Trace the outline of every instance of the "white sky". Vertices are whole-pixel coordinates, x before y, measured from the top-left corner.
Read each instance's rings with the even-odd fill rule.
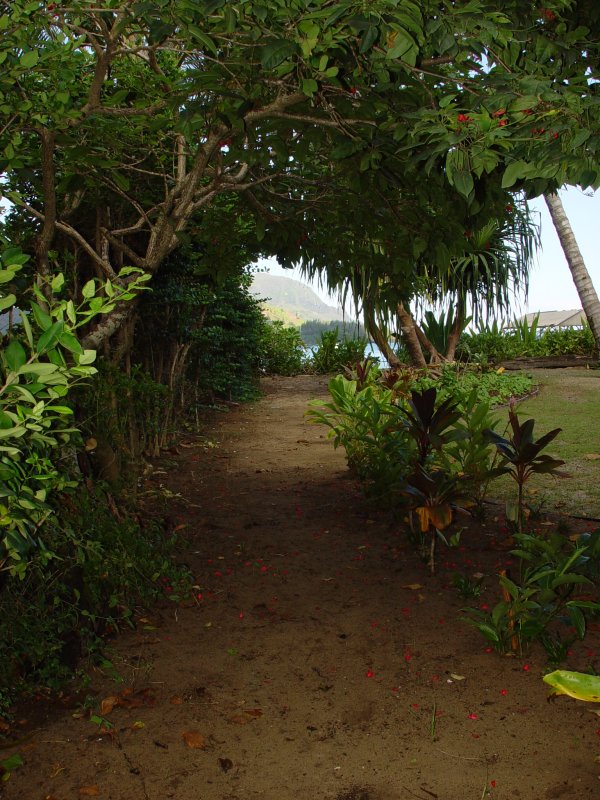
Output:
[[[542,246],[536,257],[536,262],[530,273],[530,287],[527,303],[521,297],[515,299],[511,315],[530,312],[573,309],[580,308],[581,304],[551,219],[542,197],[531,202],[532,208],[540,213]],[[564,206],[596,290],[600,293],[600,190],[592,197],[575,188],[560,191]],[[282,275],[305,282],[297,270],[284,270],[272,259],[260,261],[260,269],[267,267],[269,272],[276,275]],[[336,305],[335,301],[327,295],[326,291],[312,285],[317,294],[330,305]]]

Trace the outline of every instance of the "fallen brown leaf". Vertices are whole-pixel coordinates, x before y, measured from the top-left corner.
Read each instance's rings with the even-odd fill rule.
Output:
[[[231,717],[230,716],[229,721],[236,724],[243,725],[247,724],[253,720],[250,717],[241,715],[235,715]]]
[[[192,731],[187,731],[182,734],[182,737],[188,747],[194,749],[206,749],[206,741],[204,737],[200,732],[195,730],[190,730]]]
[[[410,584],[402,585],[401,588],[410,590],[415,591],[419,590],[424,588],[424,586],[418,583],[414,583]]]
[[[115,696],[110,696],[103,699],[101,703],[101,715],[105,716],[109,714],[113,711],[114,707],[120,705],[121,701],[119,697]]]
[[[180,705],[184,702],[180,696],[172,696],[170,699],[170,704],[175,705]]]
[[[91,785],[87,786],[80,787],[79,792],[80,797],[98,796],[100,793],[99,789],[97,785]]]
[[[245,708],[244,713],[252,717],[257,718],[262,716],[263,715],[263,711],[259,708],[254,708],[252,709],[246,709]]]

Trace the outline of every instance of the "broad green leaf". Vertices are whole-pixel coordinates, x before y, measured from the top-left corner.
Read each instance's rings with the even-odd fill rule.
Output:
[[[461,169],[455,171],[453,177],[453,182],[455,187],[460,194],[467,199],[469,198],[474,188],[474,184],[473,177],[469,171]]]
[[[0,439],[4,439],[12,437],[15,438],[19,438],[23,436],[27,431],[26,427],[18,426],[8,428],[0,428]]]
[[[79,341],[73,334],[67,331],[63,331],[59,337],[59,341],[60,345],[64,347],[68,350],[73,353],[82,353],[83,350]]]
[[[513,186],[518,179],[526,177],[529,167],[527,163],[521,160],[518,160],[511,163],[506,169],[503,176],[502,183],[502,188],[509,188]]]
[[[19,369],[18,374],[24,375],[31,374],[41,376],[51,375],[56,372],[58,368],[55,364],[37,362],[30,364],[26,364]]]
[[[27,362],[27,355],[21,343],[17,340],[13,339],[5,349],[4,352],[4,358],[7,365],[11,371],[16,372]]]
[[[60,321],[57,321],[47,330],[41,335],[37,343],[37,353],[43,353],[55,346],[64,329],[64,322]]]
[[[81,291],[83,298],[90,300],[96,293],[96,284],[94,279],[91,279],[84,285]]]
[[[9,294],[4,297],[0,298],[0,313],[6,310],[14,305],[16,301],[16,296],[13,294]]]
[[[64,275],[60,272],[58,275],[54,276],[51,282],[51,288],[54,293],[59,293],[64,285],[65,281]]]
[[[31,303],[32,311],[36,322],[42,331],[45,331],[52,326],[52,318],[43,310],[39,304],[35,303]]]
[[[92,364],[95,360],[97,354],[95,350],[88,349],[83,351],[83,352],[78,358],[78,362],[80,366]]]
[[[588,140],[592,133],[587,129],[584,128],[578,131],[574,136],[571,142],[571,147],[576,148]]]
[[[292,56],[298,53],[298,45],[294,42],[284,39],[280,39],[263,46],[261,54],[261,60],[262,66],[266,69],[272,69],[276,67]]]
[[[309,78],[303,78],[302,81],[302,90],[305,95],[312,97],[318,90],[318,86],[317,82],[313,79]]]
[[[20,58],[20,65],[25,68],[29,69],[33,67],[37,64],[39,59],[39,55],[37,50],[31,50],[23,53]]]

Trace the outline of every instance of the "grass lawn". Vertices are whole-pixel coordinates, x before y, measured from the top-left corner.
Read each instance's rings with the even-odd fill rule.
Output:
[[[533,476],[528,485],[531,494],[529,500],[534,509],[540,508],[542,514],[546,511],[559,511],[569,514],[600,518],[600,370],[571,369],[542,369],[529,371],[535,382],[540,388],[539,394],[519,404],[518,409],[519,416],[523,418],[534,418],[536,422],[534,433],[536,439],[557,426],[563,430],[544,452],[567,462],[563,468],[572,477],[560,479],[549,476]],[[490,495],[501,499],[516,496],[516,484],[508,477],[491,484]]]

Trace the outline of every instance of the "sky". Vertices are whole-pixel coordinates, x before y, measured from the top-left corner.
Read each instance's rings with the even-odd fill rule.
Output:
[[[530,273],[529,295],[526,301],[522,296],[514,299],[510,316],[530,312],[577,309],[582,307],[554,227],[542,197],[531,202],[532,209],[538,213],[541,226],[541,245]],[[593,195],[573,187],[560,192],[561,198],[595,288],[600,294],[600,190]],[[268,271],[276,275],[282,275],[305,282],[297,271],[284,270],[273,260],[259,262],[261,270],[268,266]],[[328,296],[326,291],[312,284],[317,294],[330,305],[336,305],[336,301]]]

